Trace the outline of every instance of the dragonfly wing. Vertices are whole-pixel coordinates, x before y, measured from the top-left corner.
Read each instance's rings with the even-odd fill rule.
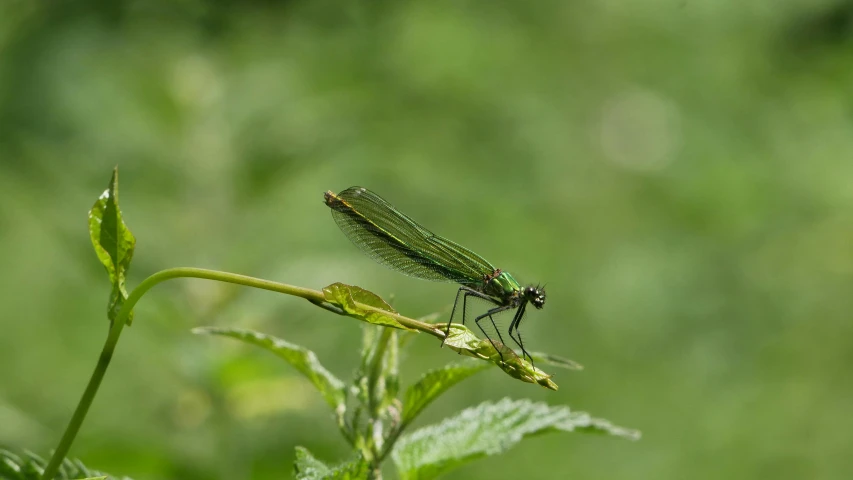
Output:
[[[493,273],[494,268],[489,262],[467,249],[434,234],[395,208],[373,192],[360,187],[352,187],[336,195],[327,191],[326,203],[332,210],[333,218],[346,236],[364,252],[380,263],[407,275],[429,280],[455,282],[463,284],[474,284],[482,282],[483,276]]]

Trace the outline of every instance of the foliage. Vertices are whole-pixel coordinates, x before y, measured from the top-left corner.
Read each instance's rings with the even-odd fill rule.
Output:
[[[22,455],[17,455],[8,450],[0,449],[0,480],[40,480],[47,462],[42,458],[31,452],[26,452]],[[53,480],[131,480],[127,477],[113,477],[87,467],[79,460],[65,458],[61,466]]]
[[[391,454],[402,478],[431,478],[481,456],[500,454],[526,436],[552,431],[588,431],[635,439],[639,434],[566,408],[506,399],[495,404],[485,402],[437,425],[424,427],[403,437],[406,429],[430,403],[449,389],[493,364],[515,378],[556,390],[556,384],[544,373],[505,345],[478,338],[462,325],[450,325],[450,334],[437,325],[403,317],[378,295],[359,287],[336,282],[320,292],[224,272],[187,268],[167,269],[149,276],[129,296],[124,285],[136,242],[123,221],[118,202],[118,169],[113,172],[108,189],[98,199],[89,214],[90,235],[95,251],[108,272],[112,288],[108,317],[112,323],[105,346],[90,382],[55,453],[48,464],[32,454],[23,459],[3,450],[1,472],[12,480],[47,480],[102,476],[64,458],[94,398],[125,324],[130,325],[131,313],[137,300],[156,283],[183,276],[223,281],[300,296],[331,312],[365,321],[360,364],[348,386],[325,368],[312,351],[274,336],[245,329],[221,327],[195,328],[194,333],[229,337],[271,352],[305,376],[334,411],[339,428],[354,450],[355,459],[332,468],[313,457],[307,449],[297,448],[294,470],[298,480],[328,479],[355,480],[381,478],[382,463]],[[397,331],[429,333],[460,354],[477,358],[431,370],[399,396],[399,362],[400,342]],[[565,368],[580,368],[574,362],[545,354],[536,354],[544,363]]]
[[[335,409],[342,408],[345,401],[346,391],[344,383],[321,365],[314,352],[271,336],[244,329],[231,329],[216,327],[201,327],[193,330],[194,333],[226,336],[261,347],[277,355],[286,361],[311,381],[331,407]]]
[[[360,457],[340,465],[334,467],[330,467],[313,457],[309,451],[302,447],[296,447],[296,461],[294,465],[295,479],[300,480],[357,480],[368,478],[370,474],[370,466]]]
[[[393,317],[386,312],[396,313],[387,303],[378,296],[357,286],[351,286],[340,283],[336,283],[323,288],[323,294],[328,302],[340,308],[347,314],[372,324],[382,325],[411,331],[415,331],[403,325]],[[364,308],[364,304],[373,308]]]
[[[406,390],[403,403],[404,407],[401,421],[404,425],[409,423],[425,408],[434,400],[454,385],[487,368],[489,364],[473,361],[467,361],[458,363],[446,365],[438,369],[429,371],[419,380]]]
[[[397,296],[394,308],[413,316],[450,307],[449,286],[421,284],[374,267],[340,237],[320,199],[321,192],[360,183],[386,195],[427,226],[482,253],[525,281],[548,282],[549,306],[527,319],[525,345],[581,360],[590,373],[576,376],[534,361],[560,385],[560,392],[536,391],[488,370],[441,397],[425,414],[436,420],[488,399],[533,397],[632,422],[650,431],[640,444],[554,437],[537,439],[538,448],[515,452],[446,475],[458,480],[537,477],[530,465],[552,464],[563,479],[846,479],[853,470],[853,416],[848,414],[853,388],[845,366],[853,362],[853,214],[853,114],[853,4],[850,0],[566,2],[184,1],[5,1],[0,6],[0,300],[0,443],[48,453],[95,360],[91,342],[101,338],[109,288],[95,288],[104,277],[79,222],[120,162],[122,207],[140,243],[128,279],[128,291],[155,269],[177,264],[210,265],[319,287],[339,280]],[[254,381],[247,376],[209,384],[210,369],[234,363],[265,372],[275,356],[234,358],[234,344],[185,336],[199,324],[250,327],[311,347],[328,369],[346,379],[354,362],[349,358],[339,322],[356,323],[259,292],[183,279],[152,291],[135,310],[145,317],[104,380],[111,396],[97,399],[82,431],[90,439],[71,452],[108,471],[182,480],[280,480],[282,459],[295,455],[269,446],[305,444],[328,460],[346,457],[338,439],[321,429],[269,428],[244,437],[247,426],[215,403],[195,428],[174,429],[163,409],[191,390],[212,402]],[[414,333],[400,386],[456,357]],[[315,404],[281,405],[314,417],[327,407],[317,394]],[[224,347],[215,363],[200,369],[201,347]],[[278,423],[291,414],[268,411],[261,419]],[[243,440],[208,448],[213,438]]]
[[[543,433],[561,431],[568,432],[579,431],[609,434],[634,440],[640,437],[638,432],[618,427],[605,420],[593,418],[584,412],[571,412],[568,407],[552,407],[542,403],[533,403],[527,400],[514,401],[504,399],[496,403],[485,402],[476,407],[467,409],[439,424],[422,428],[402,437],[393,452],[393,459],[402,479],[409,480],[434,478],[458,466],[484,456],[500,454],[512,447],[525,437]]]
[[[496,403],[484,402],[436,425],[428,426],[401,437],[407,426],[436,398],[458,383],[483,370],[492,364],[473,360],[447,365],[429,372],[408,388],[401,399],[387,396],[385,386],[394,382],[396,363],[389,353],[397,349],[396,336],[365,333],[369,345],[363,358],[362,367],[346,391],[356,392],[357,405],[348,407],[340,402],[335,409],[344,435],[376,472],[389,451],[403,479],[433,478],[463,464],[484,456],[501,454],[527,436],[549,432],[578,432],[601,433],[629,439],[639,439],[639,432],[622,428],[583,412],[573,412],[567,407],[554,407],[525,400],[513,401],[506,399]],[[327,396],[328,381],[313,381],[318,377],[325,378],[326,371],[309,351],[268,335],[237,329],[207,327],[196,329],[196,333],[228,336],[262,348],[274,353],[308,377],[323,396]],[[341,466],[332,470],[318,462],[305,450],[300,449],[296,468],[303,478],[368,478],[364,477],[340,477]],[[282,345],[287,345],[286,350],[302,352],[299,356],[281,354]],[[308,368],[305,357],[315,359]],[[348,466],[342,470],[349,472],[355,467]],[[351,408],[351,414],[341,416]],[[573,365],[563,359],[560,363]],[[365,325],[365,329],[379,328]]]
[[[89,228],[91,240],[98,258],[107,270],[112,286],[108,307],[108,317],[111,322],[115,320],[117,315],[128,296],[126,289],[126,277],[134,251],[136,239],[125,224],[118,203],[118,167],[114,171],[108,187],[96,201],[89,212]],[[132,321],[132,314],[128,315],[127,322],[129,326]]]

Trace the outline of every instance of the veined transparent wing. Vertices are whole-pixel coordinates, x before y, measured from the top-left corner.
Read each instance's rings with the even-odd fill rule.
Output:
[[[378,195],[363,187],[351,187],[338,194],[326,192],[325,201],[339,227],[352,242],[368,255],[380,263],[407,275],[434,281],[445,281],[463,284],[478,284],[495,271],[494,267],[479,255],[449,240],[434,234],[398,210]]]

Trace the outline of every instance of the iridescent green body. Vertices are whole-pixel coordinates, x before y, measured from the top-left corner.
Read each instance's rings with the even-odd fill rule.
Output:
[[[484,289],[483,293],[492,297],[502,303],[509,303],[516,299],[520,298],[523,288],[515,278],[508,272],[497,270],[499,274],[485,283]]]
[[[389,203],[371,191],[361,187],[351,187],[337,194],[330,191],[324,194],[324,202],[331,208],[333,217],[340,228],[355,245],[378,262],[407,275],[429,280],[453,282],[461,284],[448,327],[452,323],[461,294],[464,325],[466,300],[471,295],[491,302],[497,306],[474,320],[488,338],[479,321],[488,317],[494,326],[492,315],[510,309],[518,309],[509,328],[509,334],[527,356],[519,335],[517,339],[512,332],[518,328],[528,302],[541,309],[545,301],[545,293],[540,287],[522,287],[511,274],[495,267],[489,262],[472,251],[433,233],[396,209]]]

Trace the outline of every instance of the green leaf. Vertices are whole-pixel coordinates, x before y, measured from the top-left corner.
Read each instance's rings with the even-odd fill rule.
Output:
[[[328,478],[331,468],[322,462],[313,457],[309,451],[303,447],[297,445],[296,450],[296,461],[294,465],[294,472],[297,480],[308,480]]]
[[[533,358],[534,362],[566,369],[579,371],[584,369],[584,367],[575,361],[547,353],[537,352],[530,352],[531,357]]]
[[[490,361],[498,366],[508,374],[513,377],[528,383],[535,383],[555,391],[559,388],[551,379],[550,375],[535,367],[531,363],[517,355],[515,351],[498,341],[492,341],[480,339],[465,326],[458,324],[451,324],[449,334],[443,343],[460,354]]]
[[[398,313],[380,297],[373,293],[356,286],[352,286],[341,283],[335,283],[322,289],[326,300],[330,303],[340,308],[350,316],[372,324],[396,328],[411,331],[415,331],[404,326],[392,316],[383,314],[383,311],[395,314]],[[365,309],[357,304],[367,305],[379,310]]]
[[[0,449],[0,480],[40,480],[47,462],[39,456],[30,452],[25,452],[23,456],[17,455],[8,450]],[[62,463],[55,479],[60,480],[75,480],[83,478],[87,480],[99,479],[103,480],[112,479],[118,479],[119,477],[111,477],[100,472],[89,469],[78,460],[73,460],[66,458]],[[125,480],[131,480],[126,477],[120,477]]]
[[[233,338],[262,348],[273,353],[290,364],[311,381],[331,407],[340,413],[345,409],[346,392],[344,383],[321,365],[315,353],[301,346],[290,343],[276,337],[245,329],[210,327],[199,327],[192,330],[196,334],[218,335]]]
[[[370,478],[370,466],[361,456],[349,462],[334,467],[330,467],[311,455],[309,451],[303,447],[296,447],[296,461],[294,465],[295,478],[298,480],[364,480]]]
[[[118,202],[118,167],[114,171],[108,187],[96,201],[90,211],[88,217],[90,237],[97,256],[107,270],[112,286],[107,312],[109,320],[113,322],[128,296],[126,289],[126,277],[134,251],[136,240],[123,221]],[[129,326],[132,322],[132,311],[126,320]]]
[[[455,323],[450,325],[448,336],[444,339],[444,344],[458,353],[482,359],[487,359],[490,357],[475,354],[480,348],[483,340],[478,337],[464,325]],[[443,329],[446,327],[440,327]]]
[[[402,425],[408,424],[427,406],[439,396],[458,383],[489,367],[488,363],[470,360],[447,365],[441,368],[430,371],[423,375],[420,380],[407,389],[404,396],[403,411],[401,421]]]
[[[487,351],[491,355],[490,360],[511,376],[528,383],[534,383],[554,391],[558,390],[558,386],[551,380],[551,376],[538,368],[525,359],[521,357],[512,349],[503,344],[498,341],[494,341],[494,347],[490,341],[484,340],[480,351]]]
[[[434,478],[475,459],[504,452],[519,442],[525,437],[541,433],[563,431],[568,432],[575,431],[603,433],[634,440],[639,438],[639,432],[615,426],[608,421],[594,418],[583,412],[572,412],[567,406],[555,406],[523,400],[514,401],[506,398],[496,403],[486,402],[462,412],[435,425],[424,427],[400,439],[391,454],[402,480],[421,480]]]

